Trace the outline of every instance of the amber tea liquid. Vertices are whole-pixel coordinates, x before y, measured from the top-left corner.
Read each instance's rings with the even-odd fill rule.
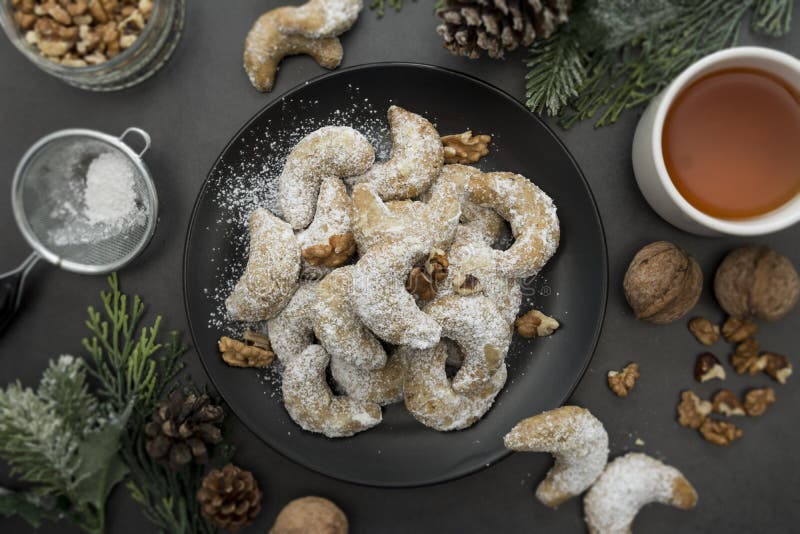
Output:
[[[741,219],[765,214],[781,206],[800,193],[800,97],[786,82],[764,71],[745,68],[731,68],[712,73],[693,82],[678,95],[667,114],[662,135],[662,150],[669,175],[681,195],[697,209],[711,216],[726,219]]]

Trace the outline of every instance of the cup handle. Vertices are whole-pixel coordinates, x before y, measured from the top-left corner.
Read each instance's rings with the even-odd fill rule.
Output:
[[[20,305],[25,282],[28,275],[33,267],[41,257],[34,251],[18,268],[0,275],[0,335],[9,326]]]
[[[135,150],[137,150],[124,140],[124,139],[132,134],[136,134],[140,137],[144,144],[144,145],[141,149],[137,154],[140,159],[149,149],[151,145],[151,139],[149,134],[145,131],[139,128],[135,127],[129,127],[119,136],[119,140]]]

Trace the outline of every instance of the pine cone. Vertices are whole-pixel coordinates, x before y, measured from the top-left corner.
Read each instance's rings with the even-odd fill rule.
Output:
[[[549,37],[559,25],[566,22],[573,0],[446,0],[444,6],[437,9],[436,14],[444,22],[437,27],[437,31],[444,40],[444,45],[451,53],[475,59],[484,51],[492,58],[502,59],[506,51],[511,51],[520,46],[529,46],[537,39]]]
[[[174,469],[178,469],[194,459],[198,464],[208,463],[208,446],[218,444],[222,439],[222,433],[218,425],[224,420],[224,412],[222,407],[210,403],[209,396],[190,394],[186,396],[175,390],[166,401],[162,402],[152,416],[151,421],[146,424],[144,430],[149,439],[146,443],[146,451],[150,457],[164,462]]]
[[[205,476],[197,493],[197,498],[201,506],[201,514],[210,522],[217,527],[234,532],[252,523],[261,510],[261,502],[262,494],[251,472],[243,470],[232,464],[228,464],[220,470],[213,470]]]

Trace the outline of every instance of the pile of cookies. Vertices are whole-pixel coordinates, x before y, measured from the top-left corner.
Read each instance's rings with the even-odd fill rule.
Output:
[[[225,303],[230,319],[265,325],[272,350],[282,365],[282,399],[291,418],[304,429],[331,437],[350,436],[381,423],[383,405],[403,401],[409,412],[423,424],[439,431],[461,430],[475,423],[489,410],[507,378],[505,360],[522,297],[521,281],[537,274],[557,250],[560,226],[552,200],[528,178],[508,172],[483,172],[472,166],[445,163],[445,151],[439,134],[429,120],[394,105],[387,111],[393,141],[389,160],[376,164],[373,146],[357,129],[339,126],[326,126],[307,135],[290,151],[277,184],[282,218],[266,209],[256,209],[249,218],[250,245],[248,265]],[[509,225],[514,242],[504,250],[493,248]],[[335,388],[329,387],[328,370]]]

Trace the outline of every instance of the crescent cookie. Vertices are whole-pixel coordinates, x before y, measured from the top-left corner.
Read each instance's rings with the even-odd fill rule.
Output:
[[[313,221],[306,229],[299,232],[297,237],[301,252],[302,262],[302,277],[310,279],[319,279],[334,268],[344,264],[355,251],[355,247],[337,254],[331,242],[350,240],[352,243],[351,218],[352,202],[343,183],[339,178],[329,176],[323,178],[319,190],[316,209]]]
[[[354,266],[350,299],[356,313],[367,327],[377,336],[387,342],[398,345],[409,345],[414,348],[428,348],[438,343],[442,329],[435,320],[418,308],[413,297],[405,288],[406,279],[413,266],[427,256],[430,250],[429,246],[414,239],[384,240],[367,251]]]
[[[432,124],[423,117],[394,105],[389,108],[388,113],[392,139],[392,149],[389,161],[376,164],[363,174],[355,177],[351,180],[352,184],[365,182],[371,184],[379,196],[385,200],[409,199],[416,197],[427,190],[440,171],[444,161],[444,153],[439,134]]]
[[[462,225],[473,227],[480,232],[489,247],[494,243],[505,233],[506,225],[504,219],[492,208],[480,206],[469,200],[464,196],[461,200],[461,217],[460,221]],[[435,189],[441,181],[454,181],[465,186],[471,176],[480,175],[481,171],[475,167],[459,164],[448,164],[443,167],[439,176],[431,188]]]
[[[305,430],[322,434],[331,438],[351,436],[379,424],[383,418],[379,404],[358,400],[345,396],[334,396],[328,385],[325,376],[330,357],[320,345],[310,345],[301,353],[287,362],[282,377],[282,392],[285,407],[291,418]]]
[[[515,278],[511,278],[498,274],[494,260],[494,250],[487,242],[487,237],[477,226],[459,225],[452,245],[448,253],[449,267],[449,275],[443,287],[442,294],[453,291],[453,285],[457,285],[459,280],[465,280],[468,275],[477,279],[480,291],[494,303],[504,320],[509,324],[515,322],[522,300],[521,280]]]
[[[353,398],[385,405],[400,401],[403,397],[404,369],[404,358],[396,352],[388,360],[384,367],[377,369],[364,369],[351,364],[341,357],[331,357],[330,370],[335,383],[341,392]]]
[[[374,149],[367,139],[359,132],[353,128],[338,126],[326,126],[309,134],[299,141],[289,154],[283,169],[278,179],[278,198],[284,219],[295,229],[299,230],[308,227],[313,219],[321,182],[324,177],[347,177],[365,172],[374,163]]]
[[[629,453],[610,462],[594,485],[585,496],[584,501],[585,521],[591,534],[628,534],[632,532],[632,525],[637,514],[642,507],[650,503],[656,502],[670,505],[683,510],[694,508],[698,498],[696,491],[680,471],[642,453]]]
[[[484,387],[504,364],[506,355],[511,342],[511,328],[501,315],[492,301],[482,295],[465,296],[452,294],[433,301],[424,308],[424,312],[441,326],[441,335],[455,342],[464,354],[464,362],[452,381],[452,387],[457,393],[468,394]]]
[[[281,363],[285,364],[299,354],[314,342],[314,334],[312,324],[312,320],[318,282],[314,281],[308,281],[301,284],[283,310],[275,317],[267,322],[268,335],[273,351]]]
[[[464,429],[474,424],[490,409],[497,395],[503,387],[507,378],[507,369],[503,364],[488,382],[468,395],[461,394],[454,390],[446,371],[446,362],[449,353],[457,350],[450,342],[444,340],[439,344],[429,349],[419,350],[401,348],[406,361],[404,388],[405,407],[420,423],[439,431],[450,431]]]
[[[288,6],[277,9],[276,21],[281,31],[287,34],[298,34],[310,38],[328,38],[337,36],[350,29],[357,19],[363,7],[363,0],[311,0],[300,6]]]
[[[505,447],[515,451],[552,453],[556,461],[536,491],[536,496],[546,506],[555,507],[573,496],[579,495],[595,482],[605,468],[609,451],[607,433],[602,423],[587,410],[576,406],[566,406],[525,419],[518,424],[503,438]]]
[[[353,231],[356,242],[362,253],[380,242],[392,239],[412,238],[428,244],[428,248],[448,248],[456,230],[461,213],[461,205],[459,197],[463,192],[463,186],[453,182],[447,182],[433,192],[427,202],[411,201],[390,201],[385,203],[370,184],[359,184],[353,188]]]
[[[245,270],[226,301],[226,308],[231,318],[235,320],[254,322],[268,319],[279,312],[294,292],[298,285],[300,268],[300,253],[297,240],[290,226],[267,210],[259,207],[249,217],[250,246],[248,260]]]
[[[530,181],[521,175],[505,172],[476,174],[470,177],[467,188],[469,200],[481,206],[492,208],[509,223],[515,239],[510,248],[504,251],[494,250],[496,265],[499,273],[512,278],[526,278],[536,275],[552,256],[558,247],[560,232],[556,208],[550,197]]]
[[[316,289],[317,295],[313,319],[314,331],[320,343],[330,355],[334,362],[340,362],[341,366],[348,365],[366,370],[379,369],[387,364],[387,356],[383,347],[376,337],[369,331],[354,311],[350,301],[352,285],[353,266],[346,266],[335,270],[322,279]]]

